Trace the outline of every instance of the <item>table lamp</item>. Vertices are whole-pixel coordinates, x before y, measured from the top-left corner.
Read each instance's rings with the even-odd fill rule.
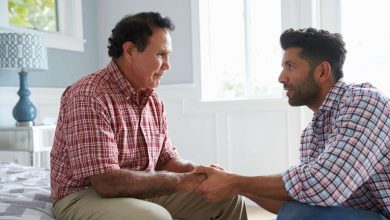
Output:
[[[31,102],[29,97],[31,93],[28,87],[27,71],[40,71],[48,69],[47,52],[43,36],[37,33],[13,32],[2,32],[0,35],[0,70],[19,70],[20,82],[20,86],[18,94],[20,98],[19,100],[13,109],[13,115],[16,121],[16,126],[33,126],[35,118],[37,114],[37,110],[33,103]]]

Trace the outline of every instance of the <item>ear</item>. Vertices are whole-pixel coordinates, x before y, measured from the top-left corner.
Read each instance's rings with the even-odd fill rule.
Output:
[[[332,69],[330,63],[327,61],[323,61],[317,66],[316,70],[319,82],[322,83],[333,80]]]
[[[136,49],[134,44],[130,41],[126,41],[128,42],[123,43],[122,47],[123,51],[123,55],[126,60],[132,60],[134,54],[134,50]]]

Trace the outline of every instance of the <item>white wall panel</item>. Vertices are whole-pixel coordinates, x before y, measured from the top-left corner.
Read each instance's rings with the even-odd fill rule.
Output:
[[[216,129],[215,116],[212,114],[184,114],[182,110],[182,101],[168,100],[165,103],[168,122],[168,126],[172,143],[177,147],[178,151],[183,158],[201,164],[209,164],[214,162],[217,154],[216,150]]]
[[[283,172],[289,165],[298,163],[298,154],[300,135],[302,128],[302,109],[290,107],[285,99],[267,99],[209,102],[202,102],[195,99],[194,86],[180,86],[176,85],[176,90],[168,86],[163,86],[158,89],[159,95],[165,103],[172,142],[176,144],[182,156],[195,162],[204,164],[217,163],[230,170],[247,175],[273,174]]]
[[[246,175],[265,175],[279,173],[286,169],[288,162],[287,126],[287,112],[262,112],[240,113],[227,114],[228,124],[227,122],[228,133],[227,137],[229,145],[228,148],[231,159],[230,166],[233,171]]]

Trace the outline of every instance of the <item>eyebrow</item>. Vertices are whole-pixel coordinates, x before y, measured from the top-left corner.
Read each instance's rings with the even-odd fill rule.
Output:
[[[173,52],[173,50],[172,49],[162,48],[164,49],[160,49],[159,52],[169,53],[167,54],[169,54]]]
[[[290,65],[296,64],[292,61],[290,60],[288,60],[283,62],[282,62],[281,66],[284,66],[289,64]]]

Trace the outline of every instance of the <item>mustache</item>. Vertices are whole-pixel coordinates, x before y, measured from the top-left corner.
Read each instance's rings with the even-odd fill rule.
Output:
[[[290,84],[283,84],[283,88],[286,90],[290,89],[294,89],[294,86]]]

